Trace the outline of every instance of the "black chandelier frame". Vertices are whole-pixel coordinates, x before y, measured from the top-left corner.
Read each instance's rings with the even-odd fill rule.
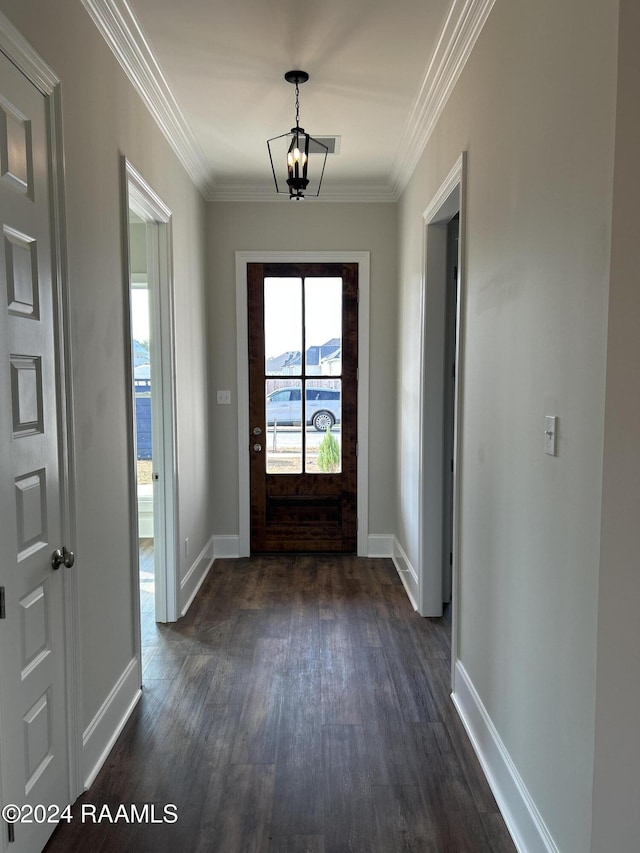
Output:
[[[290,200],[300,201],[307,197],[318,197],[324,175],[328,151],[328,147],[321,141],[311,136],[300,126],[299,115],[299,86],[309,80],[309,74],[301,70],[292,70],[285,73],[284,79],[295,86],[296,125],[289,132],[269,139],[267,143],[272,170],[277,193],[289,195]],[[315,192],[309,190],[310,183],[309,170],[311,156],[314,158],[314,168],[318,170],[320,176]]]

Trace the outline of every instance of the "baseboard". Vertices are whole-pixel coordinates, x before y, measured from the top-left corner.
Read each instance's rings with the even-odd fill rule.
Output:
[[[240,537],[237,535],[214,535],[213,540],[213,552],[214,558],[240,558]]]
[[[83,734],[83,774],[85,791],[92,784],[110,752],[141,695],[138,660],[133,658],[127,666],[95,716]]]
[[[212,564],[214,557],[214,537],[211,537],[195,560],[180,584],[180,615],[184,616],[205,579]]]
[[[516,768],[464,666],[458,661],[455,665],[452,699],[468,734],[515,845],[519,853],[558,853],[558,849],[535,804]]]
[[[396,537],[394,535],[392,552],[391,556],[397,571],[406,591],[414,610],[418,610],[418,575]]]
[[[393,544],[394,538],[392,534],[369,534],[367,538],[367,557],[372,558],[391,558],[393,555]]]

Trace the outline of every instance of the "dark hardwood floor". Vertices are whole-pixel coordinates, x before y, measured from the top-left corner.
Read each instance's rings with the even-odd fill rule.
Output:
[[[464,853],[514,853],[515,849],[448,694],[450,659],[448,619],[424,619],[414,614],[391,561],[335,556],[277,556],[216,561],[187,616],[173,625],[157,626],[145,619],[144,694],[94,784],[75,804],[73,823],[59,825],[47,848],[48,853],[131,851],[212,851],[216,853]],[[155,805],[154,818],[161,821],[165,804],[177,806],[176,823],[81,823],[82,808],[92,804],[115,815],[119,804]]]

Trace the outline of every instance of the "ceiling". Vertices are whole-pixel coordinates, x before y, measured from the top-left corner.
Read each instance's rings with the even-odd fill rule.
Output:
[[[295,123],[295,90],[284,78],[286,70],[297,68],[307,71],[311,79],[300,87],[300,124],[313,136],[341,136],[339,153],[328,157],[320,199],[394,201],[403,189],[494,0],[296,0],[100,0],[82,0],[203,195],[210,200],[276,199],[266,140],[288,131]]]

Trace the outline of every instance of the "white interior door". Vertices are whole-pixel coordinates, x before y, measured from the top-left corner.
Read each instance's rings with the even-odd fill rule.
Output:
[[[64,633],[64,564],[73,562],[71,553],[65,552],[56,571],[52,565],[52,552],[63,548],[61,509],[63,503],[57,391],[55,288],[52,273],[53,238],[49,179],[50,159],[45,98],[5,56],[0,54],[0,367],[0,539],[2,546],[0,577],[4,605],[0,621],[0,798],[3,805],[46,805],[50,816],[69,802]],[[0,821],[0,850],[39,851],[56,824],[33,819],[32,823]]]

